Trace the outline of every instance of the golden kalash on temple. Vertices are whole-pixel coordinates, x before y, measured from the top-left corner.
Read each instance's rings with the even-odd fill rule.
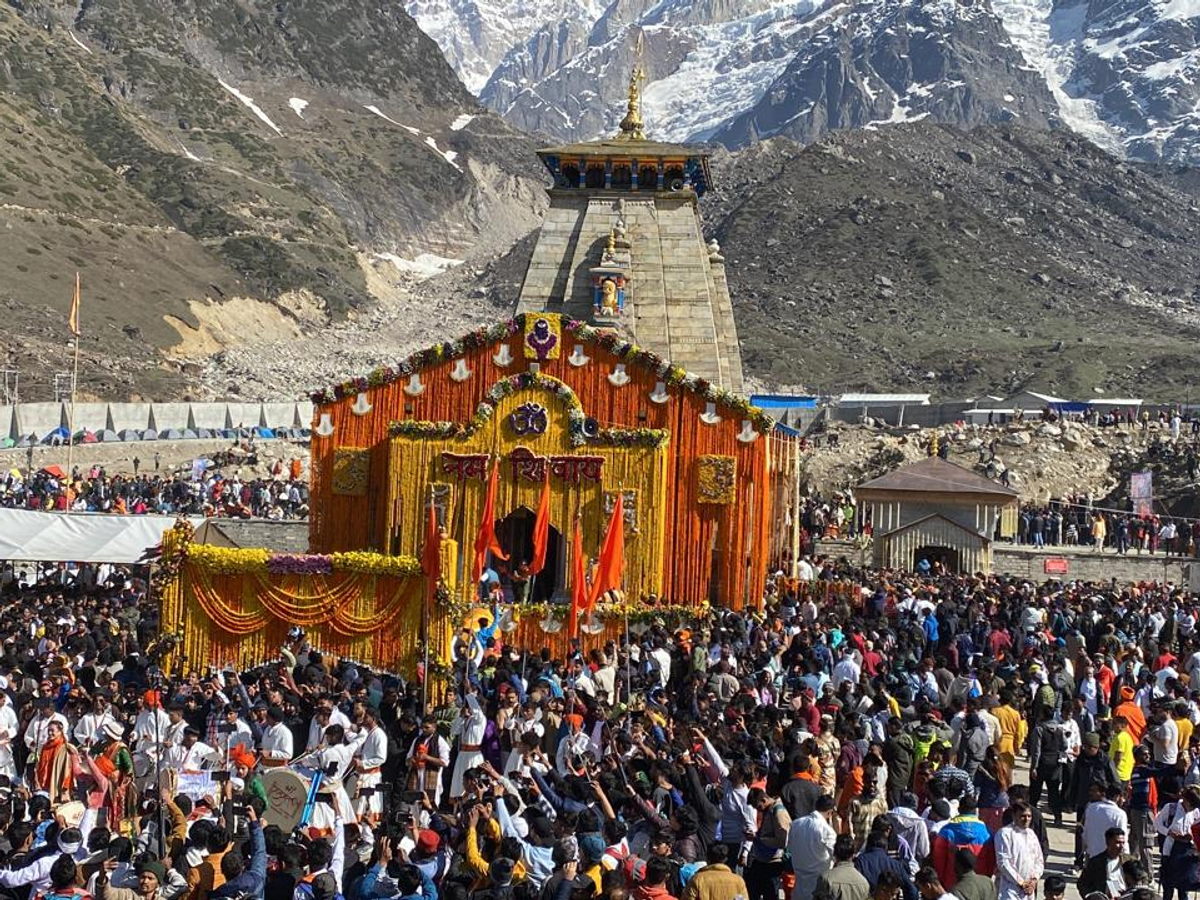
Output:
[[[721,257],[702,238],[697,200],[709,183],[707,157],[686,148],[646,141],[641,133],[636,70],[620,138],[541,152],[556,184],[514,317],[316,394],[311,469],[310,556],[198,546],[176,531],[164,546],[164,627],[179,631],[192,666],[273,657],[291,624],[303,626],[317,647],[382,669],[412,673],[429,611],[429,648],[444,665],[453,631],[502,598],[509,630],[499,637],[526,647],[550,646],[559,656],[569,647],[571,608],[578,609],[587,646],[616,636],[629,619],[661,614],[662,607],[755,606],[762,602],[767,561],[783,554],[785,508],[793,495],[796,443],[739,395],[742,371]],[[617,574],[611,573],[614,538],[624,540]]]

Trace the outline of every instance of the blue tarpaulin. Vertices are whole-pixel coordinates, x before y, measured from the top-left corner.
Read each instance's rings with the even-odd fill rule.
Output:
[[[812,396],[784,395],[763,395],[751,395],[750,400],[751,404],[762,409],[791,409],[802,408],[811,409],[817,407],[817,398]]]

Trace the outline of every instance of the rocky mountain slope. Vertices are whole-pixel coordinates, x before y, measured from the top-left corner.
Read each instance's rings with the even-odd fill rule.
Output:
[[[1082,397],[1104,394],[1182,398],[1192,375],[1200,323],[1200,184],[1194,172],[1124,162],[1069,134],[988,127],[966,133],[922,122],[879,131],[841,132],[806,148],[780,138],[713,159],[714,187],[701,204],[707,231],[722,244],[748,374],[760,385],[832,392],[856,390],[919,390],[954,399],[1024,387]],[[220,395],[229,383],[245,383],[250,395],[290,394],[364,371],[511,311],[535,242],[532,235],[485,265],[464,265],[414,288],[414,301],[305,341],[230,350],[214,359],[204,372],[211,390]]]
[[[521,0],[408,0],[408,5],[482,101],[522,128],[567,141],[610,133],[620,117],[635,35],[644,34],[649,77],[644,106],[654,136],[670,140],[717,140],[733,148],[773,135],[807,142],[836,129],[890,124],[922,118],[962,127],[1015,120],[1034,128],[1063,123],[1112,151],[1143,159],[1194,163],[1200,156],[1200,4],[1195,0],[716,0],[599,0],[563,10],[558,3],[540,3],[534,16]]]
[[[777,139],[719,161],[708,219],[725,255],[747,369],[773,383],[803,383],[813,390],[927,390],[954,398],[1036,385],[1064,396],[1181,396],[1192,376],[1200,320],[1200,195],[1192,181],[1163,168],[1125,163],[1068,133],[992,127],[966,132],[920,122],[886,130],[839,132],[806,149]]]
[[[193,373],[181,360],[252,338],[288,339],[323,328],[379,299],[397,299],[390,283],[402,275],[505,248],[537,223],[544,197],[530,140],[477,106],[430,39],[397,6],[345,0],[338,3],[195,0],[8,0],[0,15],[0,231],[6,270],[0,301],[6,317],[4,348],[9,366],[20,368],[25,399],[49,399],[49,375],[67,365],[65,317],[74,270],[82,272],[84,291],[81,381],[85,392],[116,398],[131,393],[165,396],[182,391]]]

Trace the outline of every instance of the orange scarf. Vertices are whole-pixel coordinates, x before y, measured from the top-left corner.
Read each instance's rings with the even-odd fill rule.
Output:
[[[38,788],[50,792],[52,797],[59,788],[65,788],[68,792],[73,785],[73,778],[69,764],[65,769],[64,785],[52,785],[55,761],[66,744],[65,736],[49,740],[43,747],[36,766],[36,780]]]

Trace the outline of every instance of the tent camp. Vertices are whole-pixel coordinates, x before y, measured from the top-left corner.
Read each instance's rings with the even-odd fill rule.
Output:
[[[0,559],[16,561],[136,563],[144,557],[147,551],[161,543],[163,533],[177,521],[174,516],[116,516],[101,514],[66,514],[13,509],[0,509]],[[203,518],[192,518],[192,524],[198,526],[204,522]]]

